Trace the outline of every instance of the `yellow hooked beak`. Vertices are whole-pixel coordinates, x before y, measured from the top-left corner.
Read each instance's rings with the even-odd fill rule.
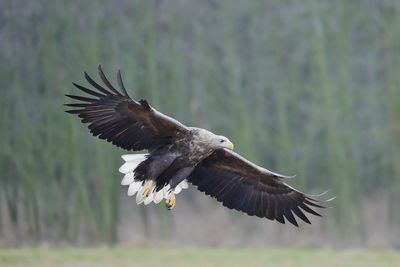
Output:
[[[228,149],[233,150],[234,150],[234,146],[233,143],[231,143],[228,145]]]

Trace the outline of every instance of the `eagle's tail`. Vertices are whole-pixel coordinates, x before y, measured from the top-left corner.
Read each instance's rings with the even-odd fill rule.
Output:
[[[125,162],[119,169],[119,172],[126,174],[132,173],[133,174],[136,167],[143,161],[147,159],[147,155],[149,154],[126,154],[121,156],[122,158]],[[123,185],[128,185],[122,182],[126,179],[124,178],[121,183]]]
[[[148,158],[148,154],[126,154],[121,156],[125,163],[119,168],[119,172],[123,173],[125,175],[120,184],[129,186],[128,191],[128,196],[132,196],[136,194],[136,200],[137,204],[143,203],[146,205],[154,201],[157,204],[163,200],[163,199],[168,197],[170,189],[170,185],[168,184],[163,188],[156,192],[154,183],[151,193],[146,197],[143,194],[144,190],[149,186],[150,181],[134,181],[134,175],[136,167],[142,162]],[[188,189],[188,184],[185,178],[180,184],[175,187],[174,193],[177,194],[183,189]]]

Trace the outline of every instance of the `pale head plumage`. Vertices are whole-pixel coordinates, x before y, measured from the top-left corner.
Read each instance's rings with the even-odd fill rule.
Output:
[[[216,149],[226,148],[231,150],[235,149],[233,144],[227,137],[220,135],[216,135],[209,131],[204,129],[198,128],[196,128],[197,132],[198,133],[196,137],[198,142],[205,144],[211,148],[215,150]]]
[[[227,148],[231,150],[235,149],[233,144],[227,137],[219,135],[215,135],[211,142],[210,143],[211,146],[215,148]]]

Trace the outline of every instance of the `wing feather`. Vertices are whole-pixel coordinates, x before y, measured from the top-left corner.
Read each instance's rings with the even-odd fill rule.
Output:
[[[103,70],[102,69],[101,65],[99,65],[98,68],[99,75],[104,84],[114,93],[117,95],[122,96],[122,94],[114,88],[112,84],[109,81],[104,74]]]
[[[101,92],[106,93],[104,94],[112,96],[112,93],[107,90],[94,81],[87,73],[88,72],[84,72],[84,76],[85,78],[90,84]]]
[[[120,88],[123,92],[125,96],[129,98],[129,96],[125,87],[122,79],[121,72],[122,71],[118,70],[117,75],[117,81]]]
[[[104,95],[89,89],[82,86],[73,82],[72,84],[77,88],[82,91],[93,96],[100,97],[104,97],[107,95]]]
[[[281,198],[280,197],[279,193],[278,195],[273,195],[272,197],[274,200],[276,204],[275,207],[275,219],[279,222],[283,224],[285,224],[285,220],[283,216],[284,208],[285,208]]]
[[[273,195],[266,194],[266,198],[268,199],[268,203],[266,211],[266,218],[272,220],[274,220],[275,216],[275,202],[272,196]]]
[[[89,98],[85,97],[72,95],[66,94],[66,96],[71,98],[77,100],[85,102],[96,102],[96,99]]]

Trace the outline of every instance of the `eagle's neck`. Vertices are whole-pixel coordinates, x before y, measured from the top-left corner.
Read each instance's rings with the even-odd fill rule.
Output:
[[[186,148],[186,153],[189,155],[190,161],[198,163],[199,162],[213,153],[215,149],[211,145],[213,139],[217,136],[211,132],[204,129],[198,128],[190,128],[190,135],[184,141]]]

